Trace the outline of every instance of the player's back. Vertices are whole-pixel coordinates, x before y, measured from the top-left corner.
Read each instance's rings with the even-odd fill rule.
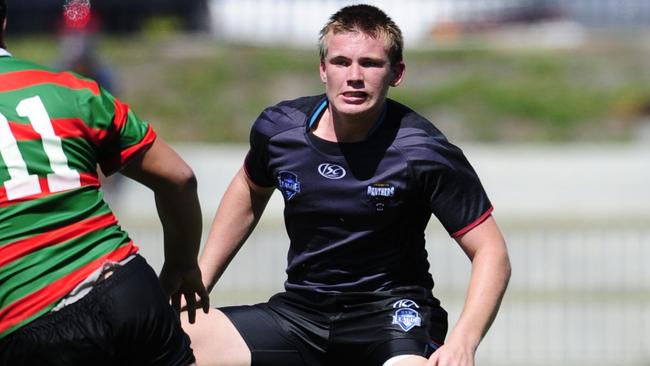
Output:
[[[0,338],[53,307],[56,302],[106,260],[120,260],[137,251],[126,234],[120,229],[114,216],[103,199],[96,168],[98,163],[111,167],[120,156],[120,139],[115,139],[117,158],[110,147],[114,145],[111,139],[127,111],[93,81],[71,73],[56,71],[8,56],[0,57]]]

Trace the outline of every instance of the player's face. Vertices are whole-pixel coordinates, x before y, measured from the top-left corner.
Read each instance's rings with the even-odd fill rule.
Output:
[[[383,38],[375,39],[361,33],[340,33],[338,34],[330,34],[327,39],[327,54],[320,66],[320,73],[321,79],[326,86],[326,93],[332,108],[337,113],[349,116],[361,116],[379,111],[385,100],[390,86],[397,86],[402,79],[404,68],[403,61],[396,65],[391,65]]]

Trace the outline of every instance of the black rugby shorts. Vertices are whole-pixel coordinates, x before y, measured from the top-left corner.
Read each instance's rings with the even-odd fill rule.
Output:
[[[86,296],[56,312],[49,312],[0,340],[0,365],[90,365],[94,366],[111,365],[187,365],[195,361],[190,345],[189,337],[182,330],[178,315],[170,306],[154,271],[141,256],[137,256],[122,267],[117,268],[111,276],[96,285]]]
[[[251,350],[253,366],[268,365],[381,365],[390,358],[401,355],[420,355],[427,358],[443,343],[447,330],[447,314],[430,292],[420,287],[403,287],[391,291],[317,295],[300,294],[293,292],[285,292],[274,295],[268,302],[249,306],[233,306],[221,308],[238,330]]]

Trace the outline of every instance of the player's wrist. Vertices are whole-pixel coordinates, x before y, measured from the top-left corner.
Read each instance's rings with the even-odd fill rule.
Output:
[[[183,272],[198,271],[199,269],[198,262],[194,259],[190,259],[166,258],[163,265],[163,269],[168,271]]]
[[[457,342],[469,348],[472,352],[476,352],[482,338],[480,334],[471,330],[459,328],[453,330],[448,339],[445,343]]]

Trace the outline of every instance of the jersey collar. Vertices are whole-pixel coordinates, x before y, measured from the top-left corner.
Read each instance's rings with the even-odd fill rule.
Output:
[[[325,109],[328,105],[328,101],[326,97],[324,97],[318,104],[311,114],[308,119],[307,128],[308,131],[313,127],[322,114]]]
[[[307,123],[307,131],[310,131],[311,129],[318,120],[327,106],[328,106],[328,100],[325,96],[318,104],[309,117]],[[382,107],[382,111],[379,117],[368,132],[367,136],[369,136],[375,132],[379,127],[382,123],[386,114],[388,102],[386,101]]]
[[[8,57],[12,56],[8,51],[3,48],[0,48],[0,57]]]

